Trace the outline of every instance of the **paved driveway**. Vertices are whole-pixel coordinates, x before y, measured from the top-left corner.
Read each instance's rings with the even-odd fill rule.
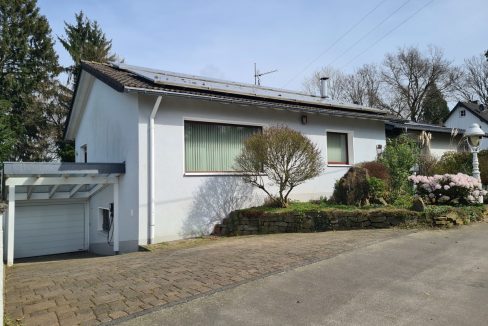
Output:
[[[17,264],[7,270],[6,283],[6,314],[13,319],[21,319],[25,325],[54,325],[99,324],[131,315],[136,315],[156,307],[167,306],[254,280],[275,273],[338,255],[343,252],[362,247],[407,234],[412,231],[387,229],[389,230],[365,230],[299,234],[287,234],[224,238],[194,248],[133,253],[117,256]]]
[[[339,325],[343,326],[414,325],[442,326],[449,325],[464,326],[488,325],[488,223],[483,223],[452,230],[430,230],[407,235],[348,252],[329,259],[295,269],[286,273],[277,274],[183,304],[160,310],[125,322],[123,326],[150,325],[226,325]]]

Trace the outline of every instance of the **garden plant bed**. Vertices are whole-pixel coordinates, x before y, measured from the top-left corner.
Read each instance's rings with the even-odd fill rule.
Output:
[[[486,216],[486,207],[472,206],[459,208],[446,206],[435,206],[429,207],[423,212],[416,212],[408,209],[391,207],[373,208],[357,208],[349,206],[334,206],[328,207],[320,204],[294,203],[287,208],[282,209],[263,207],[258,207],[234,211],[225,218],[222,223],[216,226],[214,234],[219,235],[242,235],[299,232],[318,232],[336,230],[345,230],[367,228],[386,228],[404,225],[418,225],[444,227],[448,227],[481,220]]]

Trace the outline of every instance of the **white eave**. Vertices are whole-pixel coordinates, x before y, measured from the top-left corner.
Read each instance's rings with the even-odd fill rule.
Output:
[[[92,88],[96,78],[86,71],[82,70],[74,96],[74,100],[72,106],[66,131],[65,135],[65,139],[72,140],[75,138],[75,134],[81,122],[82,117]]]

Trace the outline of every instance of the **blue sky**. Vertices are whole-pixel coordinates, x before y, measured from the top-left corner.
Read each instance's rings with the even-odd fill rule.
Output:
[[[90,19],[97,20],[108,37],[113,40],[113,50],[129,64],[145,66],[172,71],[252,83],[254,61],[262,71],[277,69],[279,71],[263,78],[263,85],[301,90],[304,78],[320,67],[330,64],[348,73],[364,63],[382,62],[385,53],[394,51],[403,46],[418,46],[425,50],[429,44],[443,48],[447,58],[457,64],[461,64],[465,58],[478,54],[488,49],[488,1],[484,0],[327,0],[294,1],[282,0],[240,1],[208,0],[204,1],[110,0],[75,0],[65,1],[39,0],[38,4],[42,14],[48,18],[54,35],[64,35],[64,21],[74,22],[74,13],[83,10]],[[56,46],[62,64],[70,64],[70,57],[57,41]],[[339,37],[358,23],[369,12],[360,24],[338,42]]]

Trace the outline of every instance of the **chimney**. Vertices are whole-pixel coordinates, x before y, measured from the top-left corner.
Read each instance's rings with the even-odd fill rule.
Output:
[[[321,77],[320,80],[320,97],[323,99],[328,98],[328,91],[327,86],[329,78],[330,77]]]

